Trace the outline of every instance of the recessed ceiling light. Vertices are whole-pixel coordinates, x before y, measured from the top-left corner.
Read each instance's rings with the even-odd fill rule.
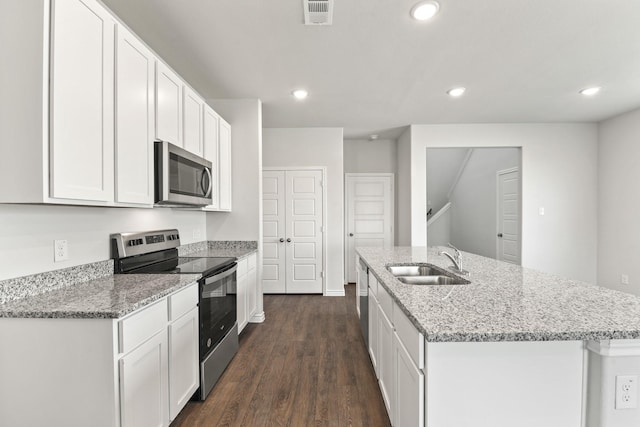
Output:
[[[306,90],[302,89],[297,89],[292,92],[292,95],[297,99],[304,99],[308,96],[308,92]]]
[[[591,87],[583,89],[579,92],[579,93],[586,96],[592,96],[598,93],[601,89],[601,87]]]
[[[378,139],[379,137],[379,135],[377,134],[371,134],[369,137],[369,139],[370,141],[374,141]]]
[[[428,1],[423,1],[416,4],[411,10],[411,16],[415,19],[421,21],[429,20],[436,15],[439,9],[439,3],[435,1],[430,0]]]
[[[463,95],[466,90],[466,88],[462,87],[456,87],[458,88],[449,89],[451,90],[447,91],[447,94],[453,97],[459,97]]]

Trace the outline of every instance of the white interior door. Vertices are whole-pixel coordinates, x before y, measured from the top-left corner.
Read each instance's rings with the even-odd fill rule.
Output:
[[[393,174],[346,174],[346,211],[347,215],[346,244],[346,256],[347,282],[354,283],[356,279],[355,248],[359,246],[389,247],[394,245],[393,216]]]
[[[263,171],[263,293],[286,293],[285,252],[286,248],[285,241],[286,237],[285,214],[285,171]]]
[[[323,293],[323,191],[321,170],[265,170],[263,176],[263,293]]]
[[[285,210],[287,231],[286,244],[286,293],[323,293],[322,281],[323,265],[322,261],[323,247],[323,209],[322,170],[293,170],[285,172],[286,182],[285,188],[286,198],[286,205]]]
[[[520,204],[519,199],[520,187],[519,172],[517,168],[505,170],[497,172],[498,203],[497,216],[497,259],[514,264],[520,265],[521,261],[520,224]]]

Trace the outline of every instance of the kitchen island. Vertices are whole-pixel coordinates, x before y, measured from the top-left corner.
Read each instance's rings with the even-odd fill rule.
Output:
[[[410,421],[431,427],[448,426],[598,426],[603,427],[640,425],[638,408],[620,408],[620,403],[615,401],[616,376],[639,376],[640,370],[640,298],[586,283],[562,278],[468,253],[462,253],[462,267],[469,272],[469,284],[440,286],[403,284],[386,269],[387,265],[426,263],[448,268],[452,263],[435,248],[394,247],[389,249],[357,248],[357,254],[368,267],[369,287],[369,348],[393,425],[404,425],[407,411],[417,413]],[[416,348],[411,334],[406,334],[407,324],[415,330],[424,346]],[[420,407],[406,403],[422,392],[425,402],[416,401]],[[404,390],[403,382],[412,384],[413,392]],[[414,356],[411,364],[404,355]],[[394,366],[382,366],[385,360]],[[403,335],[411,338],[403,341]]]

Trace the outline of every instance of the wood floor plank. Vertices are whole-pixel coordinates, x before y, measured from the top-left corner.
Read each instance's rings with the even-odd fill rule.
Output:
[[[325,297],[317,295],[264,295],[264,306],[266,321],[262,324],[249,324],[240,336],[240,349],[205,402],[189,402],[170,427],[239,426],[247,427],[280,426],[300,427],[313,426],[362,426],[373,427],[390,425],[369,357],[359,327],[359,320],[355,311],[355,285],[345,286],[346,297]]]

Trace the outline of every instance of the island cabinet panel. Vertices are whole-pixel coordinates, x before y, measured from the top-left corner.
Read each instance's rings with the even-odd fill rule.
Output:
[[[396,418],[391,422],[396,426],[424,426],[424,373],[417,367],[408,351],[397,334],[394,334],[393,353],[395,376],[395,384],[394,388],[396,391],[394,404],[395,408],[394,413]]]
[[[378,322],[378,358],[377,362],[379,367],[378,370],[379,385],[385,405],[387,409],[390,419],[393,420],[394,412],[394,404],[395,398],[394,394],[395,374],[393,356],[393,335],[394,337],[393,325],[379,305]]]
[[[419,370],[424,368],[424,337],[413,325],[404,312],[394,302],[393,319],[393,324],[397,334],[399,341],[403,343],[405,350]]]
[[[368,349],[373,367],[377,378],[379,378],[379,367],[377,361],[377,357],[379,349],[378,342],[378,325],[379,307],[378,302],[374,294],[370,292],[368,296],[368,310],[369,316],[368,320],[369,332],[369,347]]]
[[[65,0],[52,2],[51,55],[51,138],[50,144],[51,156],[51,197],[65,199],[111,202],[114,198],[114,76],[115,19],[96,0]]]
[[[490,342],[426,343],[426,426],[431,427],[444,427],[448,426],[465,427],[489,426],[494,427],[582,427],[584,356],[585,349],[582,341],[512,342]]]

